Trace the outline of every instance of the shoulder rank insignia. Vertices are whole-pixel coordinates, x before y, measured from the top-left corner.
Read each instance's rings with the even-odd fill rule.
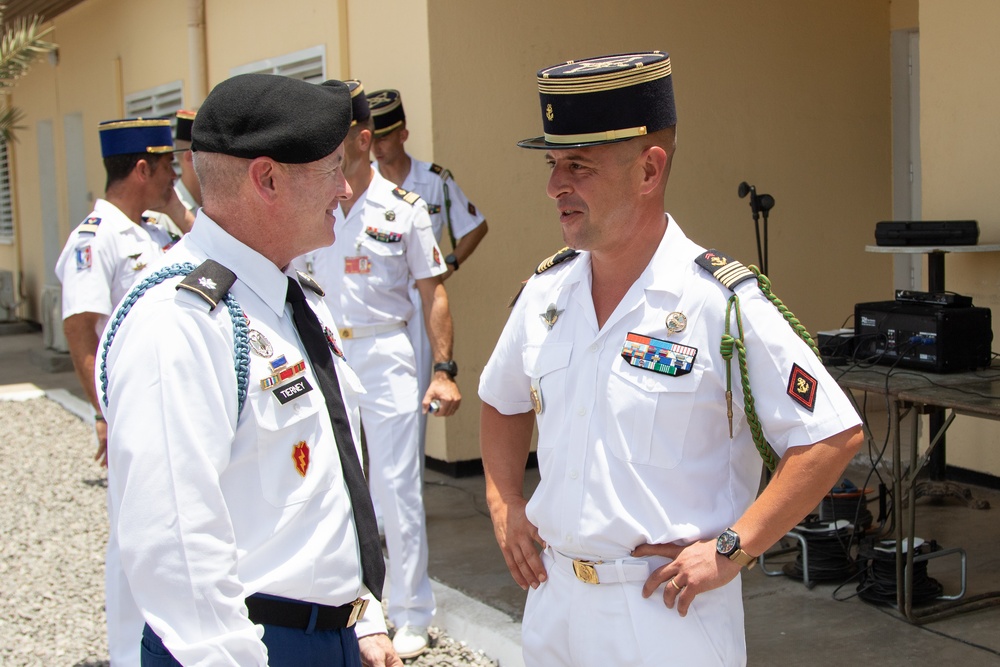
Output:
[[[393,189],[393,195],[411,205],[415,205],[420,198],[419,194],[402,189],[397,187]]]
[[[430,164],[429,170],[434,173],[440,175],[445,171],[443,167],[437,164]]]
[[[224,299],[237,278],[236,274],[214,260],[208,259],[187,275],[176,287],[177,291],[182,289],[193,292],[210,304],[210,310],[214,310],[218,303]]]
[[[565,248],[541,262],[535,270],[535,275],[540,274],[565,261],[575,258],[580,252],[565,246]]]
[[[755,275],[741,263],[716,250],[712,249],[696,257],[695,262],[710,273],[726,287],[733,291],[737,285],[748,279],[755,279]]]
[[[540,274],[550,269],[559,264],[574,258],[580,253],[568,247],[565,247],[553,255],[547,258],[538,265],[534,273],[536,275]],[[528,281],[524,280],[516,294],[510,300],[508,304],[508,308],[513,308],[521,294]]]
[[[311,290],[321,297],[325,297],[325,291],[311,275],[298,271],[297,272],[298,280],[301,285]]]
[[[96,234],[101,221],[101,217],[89,217],[78,226],[78,231],[85,233]]]

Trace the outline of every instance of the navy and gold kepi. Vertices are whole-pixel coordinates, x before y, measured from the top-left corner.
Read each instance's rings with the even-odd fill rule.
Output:
[[[371,115],[368,101],[364,93],[364,89],[362,83],[357,80],[345,80],[344,82],[348,87],[351,96],[352,114],[351,127],[358,123],[366,121]]]
[[[194,120],[196,116],[196,111],[190,110],[178,110],[176,113],[176,118],[175,141],[191,141],[191,132]]]
[[[127,119],[101,122],[99,128],[102,157],[108,157],[127,154],[159,154],[172,152],[174,148],[169,118],[144,119],[140,118]]]
[[[649,52],[603,56],[568,62],[540,70],[537,75],[543,123],[544,136],[518,141],[520,147],[538,149],[555,149],[581,147],[623,141],[667,128],[676,124],[676,119],[669,54],[653,50]]]
[[[387,89],[374,92],[368,95],[368,102],[374,122],[374,136],[379,137],[385,136],[405,124],[405,114],[399,91]]]

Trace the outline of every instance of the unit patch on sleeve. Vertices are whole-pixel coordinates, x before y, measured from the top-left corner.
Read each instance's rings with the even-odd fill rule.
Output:
[[[814,411],[817,387],[817,380],[796,364],[793,364],[789,379],[787,391],[789,396],[804,407],[811,412]]]
[[[690,373],[698,350],[695,348],[630,332],[622,349],[621,356],[632,366],[671,376],[680,376]]]
[[[76,266],[77,271],[85,270],[91,268],[92,264],[92,252],[90,244],[82,247],[78,247],[75,252]]]

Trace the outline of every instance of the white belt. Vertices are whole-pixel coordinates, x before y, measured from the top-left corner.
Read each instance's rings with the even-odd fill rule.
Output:
[[[595,560],[575,559],[553,549],[549,549],[556,563],[574,574],[576,578],[585,583],[592,584],[622,583],[632,581],[645,581],[650,573],[650,563],[646,560],[634,558],[626,558],[611,560]]]
[[[337,329],[342,340],[364,338],[395,331],[406,327],[406,322],[393,322],[395,323],[357,327],[340,327]]]

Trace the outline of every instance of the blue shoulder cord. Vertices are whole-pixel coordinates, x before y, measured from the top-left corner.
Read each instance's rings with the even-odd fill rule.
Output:
[[[178,263],[155,272],[134,286],[119,306],[110,323],[108,334],[102,345],[100,375],[102,399],[106,407],[108,403],[107,392],[108,379],[106,363],[111,344],[125,317],[136,302],[150,288],[174,276],[185,276],[195,270],[195,265],[191,263]],[[233,296],[227,293],[224,299],[233,323],[235,368],[238,388],[238,419],[244,407],[249,383],[249,349],[248,334],[249,328],[243,311]]]

